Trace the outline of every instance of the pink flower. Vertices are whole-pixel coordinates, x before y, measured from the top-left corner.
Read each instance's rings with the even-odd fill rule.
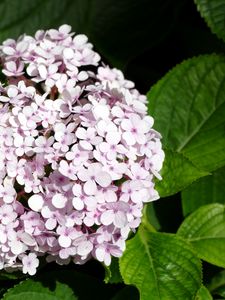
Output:
[[[33,275],[36,273],[36,270],[39,265],[39,260],[37,258],[36,254],[32,253],[28,253],[30,254],[24,256],[22,259],[23,269],[23,273],[25,274],[27,273],[32,276]]]
[[[74,35],[69,25],[62,25],[57,29],[39,30],[34,37],[23,35],[17,40],[7,39],[0,48],[3,73],[6,77],[4,87],[0,82],[0,252],[0,269],[22,269],[23,273],[34,275],[39,264],[38,256],[45,258],[47,262],[54,261],[60,264],[66,264],[72,261],[78,264],[84,263],[93,257],[107,265],[111,264],[111,256],[120,257],[125,249],[125,242],[128,237],[130,230],[134,231],[140,225],[144,203],[158,199],[159,195],[155,189],[154,178],[162,179],[159,173],[164,159],[160,134],[153,129],[153,118],[147,115],[146,97],[140,94],[134,87],[134,83],[125,79],[121,71],[104,65],[98,53],[93,50],[93,46],[84,34]]]
[[[94,195],[97,189],[97,184],[101,186],[101,187],[105,187],[109,186],[111,182],[111,178],[109,174],[107,172],[103,171],[102,172],[102,167],[100,163],[92,163],[87,169],[83,168],[79,170],[77,175],[80,180],[86,183],[84,185],[84,190],[87,195]]]

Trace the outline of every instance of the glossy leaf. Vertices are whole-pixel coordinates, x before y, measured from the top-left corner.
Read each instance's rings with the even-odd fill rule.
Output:
[[[9,290],[5,295],[3,299],[6,300],[37,300],[67,300],[71,300],[75,299],[84,300],[93,298],[101,300],[110,299],[111,295],[115,294],[113,287],[105,284],[97,278],[81,272],[82,271],[77,271],[63,270],[52,272],[54,271],[49,272],[47,268],[47,272],[43,270],[43,273],[32,278],[22,282]]]
[[[225,186],[224,182],[225,174],[225,168],[221,168],[210,175],[205,177],[201,178],[182,191],[182,202],[183,214],[186,215],[192,212],[201,206],[211,203],[221,203],[225,204]]]
[[[195,255],[191,247],[186,242],[172,234],[156,233],[150,232],[145,228],[142,225],[134,238],[127,242],[127,248],[124,254],[120,260],[120,270],[125,283],[135,285],[139,291],[141,300],[156,300],[165,299],[172,300],[176,299],[178,300],[191,299],[197,292],[201,285],[201,265],[200,261]]]
[[[196,169],[204,170],[210,172],[219,168],[225,165],[225,136],[224,132],[225,120],[225,60],[223,56],[215,55],[204,55],[186,61],[174,68],[153,87],[148,94],[149,104],[149,113],[155,117],[155,129],[162,133],[164,147],[174,152],[174,161],[176,158],[175,153],[181,154],[192,162]],[[161,195],[168,195],[176,192],[181,189],[180,182],[183,182],[182,186],[190,184],[190,179],[185,173],[191,173],[189,167],[185,166],[181,169],[177,167],[171,169],[171,173],[178,173],[179,180],[173,183],[174,187],[169,191],[163,185],[166,183],[162,183]],[[168,167],[165,163],[163,172],[161,173],[168,173]],[[199,176],[198,173],[192,172],[195,179]],[[173,166],[173,161],[169,158],[169,163]],[[170,177],[167,176],[165,182]],[[168,186],[172,183],[168,181]],[[179,176],[183,171],[183,175]]]
[[[181,236],[191,243],[196,250],[196,252],[200,258],[208,262],[216,265],[221,267],[225,267],[225,256],[220,254],[225,253],[225,206],[221,204],[212,204],[201,207],[186,218],[179,228],[178,233]]]
[[[205,171],[201,170],[197,167],[186,157],[181,153],[169,150],[165,150],[165,159],[161,173],[163,180],[156,180],[156,188],[159,193],[161,197],[163,197],[174,194],[182,190],[189,185],[194,181],[199,178],[209,174]]]
[[[195,299],[196,300],[213,300],[213,299],[210,293],[206,287],[202,286],[198,291],[196,296]]]
[[[65,284],[60,283],[56,281],[54,288],[52,289],[49,288],[44,286],[41,282],[36,281],[32,279],[28,279],[28,280],[22,282],[12,288],[4,295],[3,300],[22,300],[20,299],[27,300],[62,300],[60,299],[68,300],[72,300],[79,299],[73,294],[73,290]]]
[[[201,15],[206,21],[208,25],[211,29],[213,33],[217,34],[218,37],[223,39],[225,42],[225,13],[224,15],[225,9],[225,0],[195,0],[195,2],[199,11]]]

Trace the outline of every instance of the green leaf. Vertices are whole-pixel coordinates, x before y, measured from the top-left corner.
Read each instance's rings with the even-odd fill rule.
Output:
[[[165,150],[165,159],[161,173],[163,180],[159,181],[158,179],[156,182],[156,188],[159,193],[161,197],[172,195],[182,190],[190,184],[195,180],[203,176],[209,175],[208,173],[202,170],[197,167],[187,158],[181,153],[169,150]]]
[[[139,291],[141,300],[166,300],[179,300],[192,299],[201,285],[201,263],[194,253],[191,247],[183,240],[171,234],[149,232],[145,227],[141,226],[138,231],[135,237],[127,242],[127,247],[124,254],[120,260],[120,270],[125,283],[135,285]]]
[[[9,290],[4,296],[3,300],[37,300],[69,300],[78,299],[83,300],[96,299],[101,300],[110,299],[111,295],[115,293],[113,287],[105,284],[96,278],[87,274],[77,271],[63,270],[51,272],[46,268],[46,272],[44,269],[42,274],[38,275],[31,279],[22,282]]]
[[[184,238],[192,244],[200,258],[208,262],[221,267],[225,267],[225,256],[222,254],[225,253],[225,206],[221,204],[210,204],[201,207],[185,219],[178,230],[178,234]]]
[[[214,33],[220,38],[222,38],[225,42],[225,0],[195,0],[195,2],[199,11],[201,15],[205,20],[212,31]]]
[[[195,299],[196,300],[213,300],[212,296],[211,295],[206,287],[202,286],[198,291],[196,296]]]
[[[217,55],[204,55],[185,61],[173,69],[165,76],[152,88],[148,94],[149,104],[149,112],[155,119],[155,124],[154,128],[162,134],[164,147],[174,152],[174,158],[176,161],[175,154],[181,154],[189,160],[195,167],[197,172],[192,171],[195,179],[200,175],[198,170],[204,170],[207,172],[211,172],[225,165],[225,136],[224,132],[225,122],[225,57]],[[169,193],[162,182],[162,189],[161,194],[168,195],[175,193],[180,189],[180,181],[182,182],[182,186],[190,184],[190,177],[185,175],[191,173],[188,165],[181,169],[171,169],[171,172],[178,173],[180,178],[177,182],[173,183],[173,187]],[[163,173],[168,173],[167,163],[163,166]],[[170,179],[168,174],[165,181]],[[168,181],[168,186],[172,183]],[[173,165],[172,160],[169,164]],[[183,176],[180,175],[183,171]]]
[[[60,299],[68,300],[79,299],[73,295],[73,290],[65,284],[56,281],[54,286],[53,289],[46,287],[40,282],[36,281],[32,279],[28,279],[28,280],[22,282],[12,288],[4,295],[3,300],[22,300],[20,299],[27,300],[62,300]]]
[[[107,267],[106,265],[105,270],[106,273],[104,281],[107,283],[115,284],[118,283],[122,283],[123,281],[123,280],[120,273],[119,266],[119,262],[118,258],[112,257],[112,260],[110,266]]]
[[[192,212],[201,206],[211,203],[221,203],[225,204],[225,187],[224,183],[225,173],[225,168],[221,168],[213,173],[212,175],[201,178],[188,187],[182,191],[182,202],[183,214],[186,215]]]
[[[33,34],[37,30],[41,28],[57,27],[65,23],[72,25],[74,31],[87,34],[90,39],[105,57],[117,66],[123,66],[131,58],[136,56],[147,48],[152,47],[170,32],[174,25],[177,19],[178,13],[185,0],[180,1],[174,5],[172,0],[141,0],[137,1],[133,0],[125,0],[118,2],[116,6],[114,0],[99,0],[95,1],[87,0],[19,0],[0,1],[0,13],[1,17],[0,30],[0,40],[2,41],[7,38],[17,36],[24,33]]]

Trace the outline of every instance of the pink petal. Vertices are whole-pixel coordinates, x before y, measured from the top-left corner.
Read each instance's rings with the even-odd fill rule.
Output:
[[[59,236],[58,241],[60,246],[64,247],[65,248],[69,247],[71,244],[71,239],[67,236],[61,235],[63,236]]]
[[[110,176],[107,172],[102,171],[98,173],[97,173],[95,177],[96,178],[95,181],[102,187],[106,187],[110,185],[112,180]]]
[[[93,244],[89,241],[85,241],[81,243],[80,243],[77,248],[77,254],[82,256],[86,256],[87,255],[91,252],[93,248]]]
[[[88,180],[84,185],[84,192],[88,195],[94,195],[96,193],[97,189],[97,187],[95,181],[91,180]]]
[[[108,132],[106,135],[106,140],[109,144],[113,145],[117,145],[120,142],[121,138],[121,134],[118,132]]]
[[[103,225],[107,225],[105,226],[112,224],[114,220],[114,218],[115,216],[113,211],[112,210],[108,210],[104,212],[103,212],[100,219]]]
[[[40,195],[33,195],[29,198],[28,203],[29,206],[33,211],[40,212],[43,206],[44,202],[43,197]]]
[[[74,197],[72,201],[73,205],[73,207],[77,210],[82,210],[84,207],[84,203],[80,198],[76,197]]]
[[[124,132],[122,135],[123,139],[125,140],[128,145],[133,145],[137,142],[136,141],[132,133],[130,132]]]
[[[115,213],[115,217],[114,222],[115,226],[119,228],[122,228],[126,226],[128,222],[127,219],[126,214],[120,211],[119,211]]]
[[[54,195],[52,199],[52,203],[55,207],[61,209],[59,208],[64,208],[66,204],[67,200],[67,198],[61,194],[58,193]]]

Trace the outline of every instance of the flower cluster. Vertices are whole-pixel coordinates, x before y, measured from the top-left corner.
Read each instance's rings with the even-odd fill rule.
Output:
[[[143,203],[159,198],[153,182],[154,177],[160,178],[159,172],[164,158],[160,140],[160,134],[153,129],[153,118],[146,114],[146,97],[139,94],[131,81],[125,80],[122,72],[104,65],[85,35],[71,33],[71,26],[63,25],[58,30],[38,31],[34,37],[23,35],[18,40],[8,39],[1,46],[1,56],[2,72],[5,77],[0,87],[0,269],[13,270],[21,269],[24,273],[35,274],[41,256],[45,257],[48,262],[55,261],[60,264],[74,263],[81,264],[93,257],[109,266],[112,256],[120,257],[125,248],[125,242],[131,229],[135,231],[141,220]]]

